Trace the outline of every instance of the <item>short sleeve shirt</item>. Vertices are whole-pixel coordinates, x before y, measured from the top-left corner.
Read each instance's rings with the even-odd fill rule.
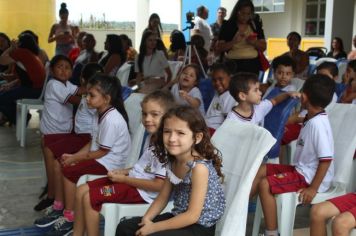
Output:
[[[224,93],[220,95],[216,93],[209,107],[205,117],[206,122],[208,126],[208,127],[216,129],[222,124],[225,119],[227,115],[237,103],[235,100],[228,91],[225,91]]]
[[[68,81],[63,82],[56,79],[52,79],[48,81],[45,92],[44,101],[44,107],[40,124],[40,129],[43,135],[44,134],[71,133],[73,126],[73,108],[72,104],[68,103],[68,100],[71,96],[76,94],[79,88]]]
[[[194,29],[198,29],[200,33],[200,34],[204,39],[204,48],[208,51],[209,51],[211,43],[212,35],[213,37],[212,32],[210,26],[206,20],[201,18],[202,17],[196,16],[195,19],[195,24]]]
[[[263,122],[266,115],[270,112],[273,107],[273,105],[271,101],[267,99],[263,100],[262,100],[260,104],[256,105],[253,106],[253,108],[252,115],[249,117],[245,117],[236,112],[234,109],[231,110],[227,116],[227,119],[240,120],[238,121],[246,122],[250,122],[250,123],[259,125]]]
[[[324,112],[322,112],[308,120],[304,123],[297,140],[297,146],[295,156],[293,161],[297,171],[304,176],[307,183],[311,183],[316,173],[320,161],[332,161],[326,174],[322,182],[319,187],[318,192],[323,192],[327,191],[330,186],[333,179],[334,173],[334,166],[333,161],[334,151],[334,144],[332,131],[330,125],[327,114]]]
[[[96,113],[96,109],[90,108],[89,108],[87,103],[86,98],[82,98],[75,115],[75,123],[74,121],[75,126],[74,131],[75,129],[75,133],[79,134],[86,133],[92,134],[94,121],[94,117]]]
[[[126,122],[120,113],[116,109],[112,107],[105,112],[101,115],[96,115],[93,121],[97,123],[94,129],[92,141],[90,150],[95,151],[99,149],[99,148],[109,150],[109,152],[104,156],[95,160],[104,166],[108,171],[114,170],[115,169],[124,168],[131,147],[131,143],[130,136]]]
[[[152,55],[146,56],[144,58],[142,67],[143,71],[143,76],[146,77],[164,77],[165,75],[165,68],[169,67],[169,65],[167,59],[164,54],[162,50],[156,50]],[[136,57],[135,64],[135,72],[139,72],[138,59],[138,57]]]
[[[199,110],[203,116],[205,114],[204,105],[202,95],[199,89],[200,88],[194,87],[189,91],[188,95],[192,97],[197,98],[200,102]],[[171,92],[176,102],[181,105],[189,105],[189,103],[179,95],[179,84],[177,83],[173,85],[171,89]]]

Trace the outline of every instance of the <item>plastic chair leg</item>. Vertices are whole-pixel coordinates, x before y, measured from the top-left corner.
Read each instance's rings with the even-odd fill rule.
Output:
[[[118,216],[117,207],[113,205],[114,206],[106,206],[105,209],[103,204],[103,209],[105,212],[105,221],[104,236],[110,236],[115,235],[116,231],[116,228],[119,222],[120,218],[120,216]],[[111,205],[110,203],[109,205]]]
[[[23,147],[25,146],[26,138],[26,128],[27,112],[28,112],[27,105],[23,104],[21,106],[21,112],[20,129],[20,146]]]
[[[256,206],[256,208],[254,218],[253,227],[252,236],[258,236],[261,223],[262,216],[263,212],[262,213],[262,208],[259,196],[257,199]]]
[[[280,235],[287,236],[293,236],[294,221],[295,219],[296,207],[298,203],[298,196],[297,194],[293,192],[294,193],[286,193],[277,195],[276,199],[277,203],[277,207],[278,225]]]
[[[17,141],[20,141],[21,131],[21,123],[20,121],[21,117],[20,119],[21,113],[21,104],[18,104],[17,102],[16,107],[16,135]]]

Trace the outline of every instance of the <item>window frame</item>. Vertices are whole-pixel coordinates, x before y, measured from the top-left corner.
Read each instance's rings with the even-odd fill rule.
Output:
[[[325,27],[326,7],[326,0],[305,0],[305,16],[303,22],[303,36],[306,37],[323,37],[325,34]],[[307,18],[307,10],[308,6],[312,6],[315,5],[317,6],[317,13],[316,17],[312,18]],[[307,22],[316,22],[316,29],[315,34],[306,34],[307,31],[306,30]],[[324,3],[325,7],[324,17],[321,17],[321,7]],[[320,32],[320,25],[323,21],[324,23],[324,31],[322,35]]]
[[[255,7],[255,12],[259,14],[278,13],[284,13],[285,11],[286,0],[271,0],[272,2],[273,10],[267,11],[263,11],[263,9],[266,4],[264,4],[266,0],[260,0],[261,2],[261,4],[260,5],[255,3],[255,1],[254,0],[252,1]],[[280,11],[276,10],[275,11],[275,6],[283,6],[283,10]],[[260,7],[262,11],[257,11],[256,9],[256,5],[259,9]],[[282,1],[284,2],[279,2]]]

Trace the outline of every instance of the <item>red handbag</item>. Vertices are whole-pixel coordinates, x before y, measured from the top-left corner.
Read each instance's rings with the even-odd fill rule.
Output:
[[[259,51],[258,52],[258,56],[260,63],[262,72],[263,71],[265,71],[270,68],[270,64],[268,60],[265,56],[263,52]]]

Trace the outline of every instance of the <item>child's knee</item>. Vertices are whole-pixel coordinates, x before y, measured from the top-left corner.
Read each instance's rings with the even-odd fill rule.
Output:
[[[338,233],[336,234],[340,233],[340,234],[346,231],[347,232],[351,230],[351,229],[355,227],[355,220],[351,214],[341,214],[337,216],[334,219],[332,224],[333,232]]]
[[[81,198],[85,195],[84,194],[88,192],[89,190],[88,184],[84,184],[80,185],[77,189],[76,194],[77,198]]]
[[[327,218],[326,213],[324,207],[320,204],[315,204],[317,205],[313,205],[311,209],[310,216],[311,214],[311,219],[314,220],[322,220],[320,219],[325,220]]]
[[[259,191],[262,192],[269,191],[270,187],[268,180],[265,176],[264,178],[262,178],[259,184]]]

